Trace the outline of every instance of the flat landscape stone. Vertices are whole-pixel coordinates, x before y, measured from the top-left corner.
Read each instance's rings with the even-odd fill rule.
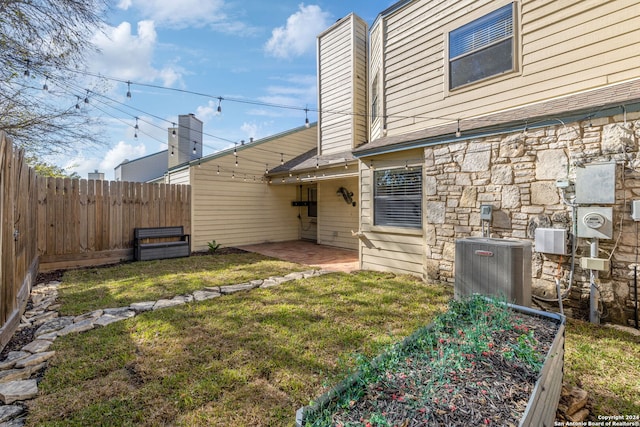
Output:
[[[73,333],[77,333],[84,332],[90,330],[94,328],[94,319],[87,319],[77,323],[73,323],[67,326],[61,330],[57,331],[57,336],[64,336]]]
[[[255,288],[255,286],[250,283],[240,283],[242,284],[238,284],[226,286],[219,287],[222,294],[228,294],[237,292],[242,291],[250,290]]]
[[[39,353],[47,351],[48,349],[53,343],[52,341],[41,339],[37,339],[21,348],[22,351],[26,351],[32,353]]]
[[[25,358],[18,360],[15,365],[15,368],[19,369],[22,368],[38,365],[48,360],[55,355],[55,351],[37,353]]]
[[[59,317],[49,321],[44,324],[35,332],[35,336],[38,337],[41,335],[60,330],[73,323],[73,317],[69,316]]]
[[[12,351],[7,354],[5,359],[0,363],[0,370],[9,369],[13,367],[18,360],[28,357],[32,354],[25,351]]]
[[[101,316],[103,315],[104,311],[99,309],[91,312],[80,315],[75,317],[74,319],[74,323],[78,323],[83,321],[86,320],[95,320]]]
[[[4,405],[0,407],[0,423],[3,423],[9,420],[16,418],[24,412],[24,407],[16,405]]]
[[[153,310],[157,310],[159,309],[171,307],[184,304],[184,302],[185,301],[175,300],[162,299],[157,301],[155,305],[153,306]]]
[[[127,318],[127,317],[116,316],[107,314],[104,314],[103,316],[98,319],[94,322],[94,326],[106,326],[112,323],[128,319]]]
[[[195,301],[202,301],[218,297],[222,294],[221,293],[212,291],[195,291],[193,294]]]
[[[135,311],[131,310],[130,307],[123,307],[121,308],[110,308],[104,309],[104,314],[112,315],[118,317],[130,318],[135,316]]]
[[[142,312],[151,311],[156,302],[154,301],[147,301],[143,302],[139,302],[133,303],[128,307],[131,309],[137,312]]]
[[[10,404],[16,401],[28,400],[36,396],[38,392],[37,381],[35,380],[22,380],[1,384],[0,385],[0,399],[6,404]]]

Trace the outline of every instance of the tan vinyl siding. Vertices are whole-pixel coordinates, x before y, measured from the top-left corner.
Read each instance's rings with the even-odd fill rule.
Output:
[[[297,197],[295,186],[270,185],[266,182],[261,182],[267,164],[272,168],[280,165],[282,152],[286,161],[317,146],[317,127],[312,127],[292,132],[264,141],[237,147],[238,159],[238,167],[235,167],[235,157],[231,150],[206,159],[200,165],[192,164],[192,199],[193,219],[192,223],[193,251],[206,250],[208,242],[215,240],[225,246],[233,246],[275,241],[297,240],[299,236],[298,210],[290,204]],[[217,173],[219,166],[221,173]],[[236,178],[231,177],[232,172]]]
[[[366,24],[354,15],[349,15],[318,37],[319,109],[319,132],[321,141],[320,154],[330,154],[342,152],[352,149],[355,145],[359,145],[367,139],[368,131],[366,120],[367,107],[366,103],[367,59],[366,47],[367,29]]]
[[[390,168],[401,168],[406,164],[418,166],[423,165],[423,156],[421,150],[408,150],[404,152],[364,159],[360,164],[360,233],[362,234],[360,238],[361,268],[378,271],[390,271],[410,274],[422,277],[423,273],[424,242],[423,231],[419,229],[392,227],[379,227],[374,225],[373,220],[374,203],[373,198],[373,174],[374,170]],[[423,222],[426,213],[423,211]],[[370,167],[373,160],[373,169]]]
[[[449,32],[508,3],[507,1],[478,1],[466,0],[453,3],[437,0],[412,2],[392,14],[381,19],[386,26],[384,51],[371,52],[371,58],[383,55],[385,76],[384,93],[389,135],[396,135],[440,124],[460,118],[481,116],[489,113],[614,83],[637,76],[640,58],[636,51],[640,37],[640,8],[635,0],[567,2],[560,7],[558,3],[526,0],[516,3],[516,52],[517,70],[448,92],[446,39]]]
[[[169,172],[165,181],[168,184],[190,184],[190,168],[186,167],[186,168],[178,170],[174,172]]]
[[[318,243],[320,244],[355,250],[358,249],[358,239],[352,235],[352,231],[357,231],[359,226],[358,207],[359,194],[358,187],[358,178],[354,177],[325,181],[318,181]],[[337,193],[339,187],[344,187],[353,193],[353,199],[356,203],[355,207],[346,203],[342,195]]]

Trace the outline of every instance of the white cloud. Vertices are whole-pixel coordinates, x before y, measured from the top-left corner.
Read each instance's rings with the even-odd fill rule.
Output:
[[[208,0],[204,1],[198,0],[120,0],[118,7],[126,10],[132,7],[138,10],[141,15],[158,23],[159,26],[175,28],[200,27],[212,24],[227,22],[227,17],[223,11],[225,5],[223,0]]]
[[[100,51],[89,62],[94,72],[127,80],[143,82],[161,81],[164,86],[173,86],[181,81],[184,70],[174,65],[168,65],[160,69],[154,68],[153,63],[154,55],[157,44],[157,34],[154,21],[140,21],[137,26],[137,35],[132,33],[131,23],[123,22],[116,27],[108,26],[94,36],[93,42]]]
[[[62,167],[70,172],[75,172],[79,174],[81,178],[87,178],[88,174],[95,171],[101,172],[105,174],[105,179],[111,180],[114,179],[114,168],[127,159],[131,160],[146,155],[146,148],[144,144],[140,143],[134,146],[121,140],[117,145],[109,150],[102,158],[94,157],[88,157],[82,152],[76,156],[65,161],[67,162],[60,162]]]
[[[285,59],[303,55],[310,51],[314,51],[316,44],[316,36],[330,26],[330,13],[322,11],[318,5],[312,5],[306,6],[300,3],[299,10],[288,18],[286,25],[273,29],[271,38],[267,42],[264,47],[266,53],[271,56]]]
[[[217,101],[209,100],[206,106],[197,106],[195,116],[204,122],[207,122],[213,118],[218,115],[217,108]]]

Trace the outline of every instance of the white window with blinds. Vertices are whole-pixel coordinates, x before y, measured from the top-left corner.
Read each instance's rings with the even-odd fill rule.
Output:
[[[378,170],[374,171],[374,226],[387,226],[417,228],[422,228],[422,169],[418,167],[409,168]]]
[[[497,75],[515,70],[515,52],[516,44],[514,34],[514,25],[515,3],[510,3],[480,18],[466,24],[450,32],[448,41],[449,73],[449,88],[452,89]]]

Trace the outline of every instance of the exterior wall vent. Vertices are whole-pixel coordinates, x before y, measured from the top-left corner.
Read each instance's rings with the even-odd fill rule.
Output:
[[[531,306],[531,269],[532,247],[531,242],[513,240],[473,237],[456,240],[454,295],[456,299],[474,294],[505,298],[508,302],[529,307]]]

